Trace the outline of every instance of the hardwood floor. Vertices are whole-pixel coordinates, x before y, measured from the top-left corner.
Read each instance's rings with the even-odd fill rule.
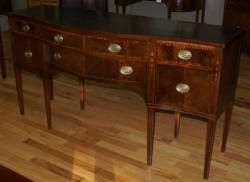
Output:
[[[8,33],[4,33],[3,37],[5,54],[7,58],[7,80],[0,79],[0,164],[34,181],[47,182],[81,182],[108,182],[112,181],[119,182],[197,182],[206,181],[202,179],[205,147],[206,121],[191,117],[182,116],[179,139],[174,139],[174,113],[157,112],[156,118],[155,142],[153,164],[150,168],[146,164],[146,110],[144,101],[139,95],[126,89],[121,89],[111,85],[107,85],[86,81],[86,103],[85,110],[80,111],[77,79],[65,74],[54,79],[54,98],[52,102],[52,110],[53,130],[47,130],[44,100],[41,78],[27,72],[23,72],[23,83],[25,107],[25,115],[19,115],[17,98],[10,53]],[[217,127],[213,157],[209,181],[218,182],[248,182],[250,178],[250,122],[249,118],[250,110],[250,57],[243,55],[241,64],[235,105],[232,117],[232,123],[226,153],[220,153],[224,114],[220,117]]]

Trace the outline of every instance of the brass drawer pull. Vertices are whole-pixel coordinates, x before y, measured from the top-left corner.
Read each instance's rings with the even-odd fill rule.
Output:
[[[122,49],[120,45],[118,44],[110,44],[108,48],[109,51],[113,53],[119,53],[121,50]]]
[[[59,52],[55,52],[53,55],[54,59],[57,61],[59,61],[62,57],[62,56]]]
[[[54,41],[58,43],[62,43],[64,39],[64,37],[60,34],[56,34],[54,37]]]
[[[181,93],[186,93],[190,91],[190,87],[186,84],[182,83],[180,83],[176,85],[176,90]]]
[[[192,53],[190,51],[186,50],[180,50],[178,53],[178,57],[183,60],[188,60],[192,58]]]
[[[25,51],[24,55],[25,53],[25,57],[30,58],[31,58],[33,54],[32,53],[30,50],[26,50],[28,51]]]
[[[133,68],[129,66],[123,66],[122,68],[121,66],[120,73],[123,75],[129,75],[133,73]]]
[[[22,28],[23,31],[25,32],[29,32],[31,28],[29,25],[24,25]]]

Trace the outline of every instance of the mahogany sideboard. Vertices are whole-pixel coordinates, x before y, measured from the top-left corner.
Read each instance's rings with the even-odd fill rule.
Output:
[[[176,125],[175,134],[177,138],[180,124],[180,113],[187,113],[208,119],[205,158],[204,178],[208,179],[214,141],[216,122],[221,113],[226,111],[225,125],[222,143],[222,151],[225,151],[238,74],[241,41],[245,31],[238,28],[227,28],[219,26],[167,20],[163,19],[145,17],[120,15],[111,13],[103,14],[77,9],[69,9],[50,6],[39,6],[13,12],[8,14],[9,18],[10,30],[12,36],[13,58],[20,111],[24,115],[23,96],[21,74],[22,69],[36,73],[41,76],[43,80],[48,127],[51,128],[51,111],[50,104],[51,84],[50,80],[54,69],[70,73],[79,77],[82,81],[80,85],[80,94],[84,102],[84,79],[91,79],[123,85],[127,85],[138,89],[144,97],[147,108],[147,164],[152,165],[155,118],[155,111],[160,109],[175,111],[175,119]]]

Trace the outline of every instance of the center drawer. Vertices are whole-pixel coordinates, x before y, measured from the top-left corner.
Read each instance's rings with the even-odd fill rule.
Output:
[[[103,55],[112,57],[112,59],[117,58],[122,58],[126,57],[128,59],[139,61],[146,61],[150,58],[152,51],[152,43],[151,41],[143,40],[137,40],[123,39],[115,38],[97,37],[87,36],[85,40],[85,49],[92,55],[99,55],[99,56]]]
[[[85,40],[85,48],[90,54],[107,55],[111,55],[109,56],[115,55],[113,56],[121,55],[125,55],[125,42],[121,39],[109,39],[102,37],[91,37],[87,36]]]

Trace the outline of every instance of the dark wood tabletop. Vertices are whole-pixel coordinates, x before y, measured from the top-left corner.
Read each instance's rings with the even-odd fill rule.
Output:
[[[214,25],[203,24],[163,19],[165,18],[156,18],[140,16],[128,15],[121,15],[112,13],[100,14],[96,17],[96,12],[90,11],[86,11],[82,9],[75,9],[63,8],[51,6],[38,6],[27,9],[19,10],[9,13],[8,12],[8,16],[16,16],[14,15],[25,17],[29,19],[45,22],[50,24],[57,25],[70,28],[75,28],[79,31],[80,30],[92,30],[104,32],[135,35],[139,35],[156,36],[181,39],[187,39],[224,45],[244,32],[242,29],[236,28],[231,28]]]

